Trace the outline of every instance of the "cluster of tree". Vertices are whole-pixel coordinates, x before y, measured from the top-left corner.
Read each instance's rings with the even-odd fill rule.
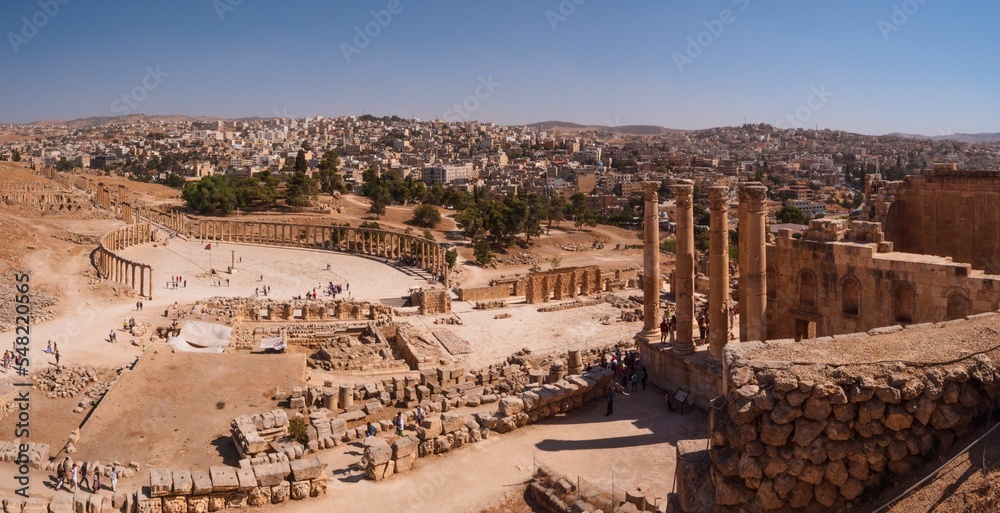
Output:
[[[380,175],[375,170],[366,170],[363,175],[364,183],[362,189],[362,194],[371,199],[370,212],[379,217],[385,214],[387,206],[393,204],[407,204],[411,201],[419,201],[423,199],[427,189],[424,184],[410,176],[403,178],[397,173],[393,172],[384,173]]]
[[[776,214],[776,218],[779,223],[786,224],[800,224],[807,225],[809,222],[809,218],[798,208],[790,205],[786,205]]]
[[[339,171],[340,163],[338,154],[332,150],[328,150],[322,157],[318,165],[316,175],[320,188],[322,192],[332,194],[335,192],[343,194],[347,192],[347,188]]]
[[[266,171],[247,178],[238,178],[232,175],[216,175],[205,177],[196,182],[189,182],[184,187],[182,195],[188,206],[203,214],[216,212],[229,213],[238,208],[262,207],[274,205],[277,199],[277,193],[278,179]]]

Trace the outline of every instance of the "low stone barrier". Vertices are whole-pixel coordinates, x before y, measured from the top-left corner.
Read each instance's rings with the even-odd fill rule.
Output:
[[[416,436],[411,435],[398,438],[391,444],[381,437],[370,437],[365,440],[366,446],[362,464],[369,479],[380,481],[396,473],[408,471],[417,457],[448,453],[469,443],[476,443],[488,437],[490,431],[505,433],[577,407],[602,396],[613,375],[610,370],[597,367],[580,375],[569,376],[552,384],[527,387],[519,394],[499,399],[498,410],[470,416],[458,411],[446,411],[441,414],[427,417],[417,429]]]
[[[710,435],[711,478],[715,489],[715,503],[723,511],[743,511],[751,504],[755,510],[842,511],[856,508],[863,494],[877,493],[895,478],[907,476],[967,432],[978,419],[984,420],[995,406],[1000,390],[999,351],[994,346],[998,316],[975,322],[959,321],[949,324],[965,331],[948,337],[948,350],[958,357],[941,359],[941,363],[892,361],[847,363],[804,363],[865,353],[851,349],[853,344],[879,344],[887,336],[885,344],[931,340],[949,333],[937,325],[885,328],[854,336],[797,342],[744,343],[727,352],[728,392]],[[787,354],[806,362],[779,361],[774,356]]]

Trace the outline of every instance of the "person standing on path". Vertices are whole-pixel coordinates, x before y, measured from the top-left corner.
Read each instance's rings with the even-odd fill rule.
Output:
[[[92,487],[93,493],[97,493],[101,491],[100,478],[100,469],[95,467],[92,480]]]
[[[646,390],[647,381],[648,377],[648,373],[644,365],[641,369],[640,375],[640,379],[642,386],[642,390]]]
[[[613,385],[608,387],[606,395],[607,399],[607,411],[605,416],[610,416],[613,412],[614,397],[615,393]]]
[[[118,477],[116,469],[113,466],[110,470],[109,474],[111,485],[112,492],[116,494],[117,483]]]
[[[397,412],[395,422],[397,430],[397,436],[402,437],[404,430],[404,420],[402,416],[402,412]]]
[[[79,485],[79,468],[75,462],[70,470],[71,479],[73,487],[72,491],[75,493]]]
[[[88,474],[88,470],[89,466],[87,462],[83,462],[80,469],[80,478],[79,482],[82,487],[85,483],[89,488],[90,484]]]

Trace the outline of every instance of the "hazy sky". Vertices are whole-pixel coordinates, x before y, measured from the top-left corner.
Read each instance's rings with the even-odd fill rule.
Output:
[[[839,129],[875,134],[896,133],[1000,132],[1000,31],[996,30],[1000,1],[844,0],[829,2],[794,0],[345,0],[341,1],[187,0],[155,1],[67,0],[7,0],[0,19],[5,44],[0,50],[0,122],[16,122],[136,113],[206,115],[228,117],[387,114],[421,118],[474,119],[510,124],[555,120],[607,125],[654,124],[677,128],[699,128],[755,122]]]

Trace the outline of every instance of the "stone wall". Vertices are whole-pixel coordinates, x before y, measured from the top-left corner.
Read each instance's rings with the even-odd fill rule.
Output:
[[[793,239],[790,232],[782,230],[773,244],[767,246],[767,305],[765,314],[768,338],[806,338],[859,332],[900,323],[936,322],[964,317],[970,314],[994,311],[1000,308],[1000,277],[973,270],[968,263],[956,263],[947,258],[890,251],[894,245],[883,241],[876,223],[853,223],[849,228],[844,221],[814,220],[802,239]]]
[[[604,291],[600,269],[596,266],[587,266],[561,269],[554,269],[549,271],[529,274],[526,278],[525,295],[527,304],[533,304],[576,297],[580,295],[592,295]]]
[[[459,300],[472,302],[481,301],[486,301],[506,298],[516,296],[515,289],[518,287],[513,283],[498,283],[479,287],[468,287],[462,288],[457,290]]]
[[[473,416],[457,411],[446,411],[438,415],[429,415],[417,429],[416,435],[397,438],[392,445],[380,437],[366,439],[366,448],[363,461],[367,478],[380,481],[396,473],[408,471],[417,458],[447,453],[469,443],[476,443],[489,436],[490,431],[505,433],[581,406],[587,402],[602,397],[612,377],[612,371],[596,367],[580,375],[567,376],[551,384],[530,386],[523,389],[520,393],[499,399],[498,410],[479,413]]]
[[[414,306],[418,306],[420,314],[427,315],[431,315],[447,313],[451,313],[451,300],[450,291],[446,290],[438,289],[436,290],[423,290],[417,291],[411,294],[411,302]]]
[[[967,321],[953,321],[945,324],[887,328],[848,337],[826,338],[797,343],[793,341],[757,342],[731,345],[726,355],[728,394],[713,420],[710,451],[715,500],[721,511],[760,511],[784,508],[795,511],[839,511],[856,507],[863,494],[879,492],[896,477],[907,476],[954,442],[990,413],[1000,390],[1000,375],[996,363],[1000,357],[996,334],[1000,332],[1000,315],[986,314]]]
[[[951,257],[957,262],[969,263],[974,268],[993,274],[1000,274],[1000,230],[1000,172],[984,171],[929,170],[920,176],[907,176],[903,182],[883,182],[872,180],[866,185],[872,207],[871,220],[884,222],[886,239],[892,242],[898,251]]]

